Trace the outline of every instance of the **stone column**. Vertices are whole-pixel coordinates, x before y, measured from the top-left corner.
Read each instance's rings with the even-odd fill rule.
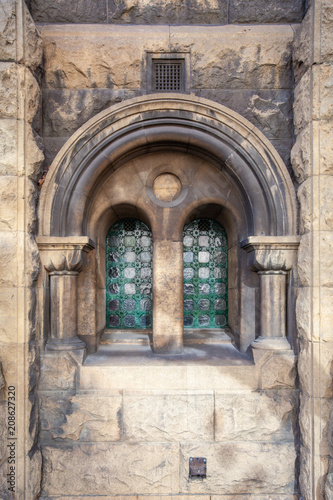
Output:
[[[46,350],[71,350],[84,349],[85,345],[77,335],[77,276],[86,264],[86,254],[95,247],[92,242],[88,237],[38,237],[37,240],[43,264],[50,277],[50,336],[46,345]]]
[[[241,243],[242,248],[249,254],[250,267],[253,271],[257,272],[259,276],[260,298],[260,336],[252,343],[252,347],[258,349],[283,350],[290,349],[290,345],[286,337],[287,283],[286,277],[296,259],[296,253],[299,243],[299,237],[250,237]]]
[[[153,347],[153,352],[163,354],[181,354],[183,351],[183,286],[182,282],[183,272],[182,242],[164,241],[155,241],[153,251]]]

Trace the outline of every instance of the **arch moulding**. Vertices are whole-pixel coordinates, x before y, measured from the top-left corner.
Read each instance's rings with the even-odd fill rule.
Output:
[[[198,204],[220,206],[235,224],[231,241],[249,254],[251,269],[259,273],[261,286],[270,294],[268,299],[276,309],[276,297],[283,293],[285,274],[291,269],[298,243],[295,192],[288,172],[276,150],[260,131],[240,115],[223,106],[201,98],[179,94],[153,94],[129,100],[111,107],[95,116],[76,132],[61,149],[52,164],[41,193],[39,209],[39,233],[38,242],[44,266],[51,278],[50,293],[57,297],[51,303],[58,304],[58,310],[51,311],[51,333],[49,337],[49,348],[84,348],[78,339],[76,306],[67,312],[59,303],[73,303],[70,297],[77,296],[77,276],[83,267],[89,251],[102,243],[101,226],[109,224],[112,200],[105,197],[104,186],[111,183],[112,174],[135,159],[147,155],[175,152],[210,163],[211,169],[220,171],[228,186],[228,192],[221,195],[212,184]],[[276,310],[274,314],[280,318],[273,328],[269,317],[262,317],[259,341],[256,345],[261,346],[263,335],[265,347],[269,336],[269,348],[286,348],[283,311]],[[96,207],[100,198],[103,206],[100,216],[96,219]],[[182,341],[180,337],[174,344],[176,350],[181,348]],[[243,330],[239,324],[235,330]]]

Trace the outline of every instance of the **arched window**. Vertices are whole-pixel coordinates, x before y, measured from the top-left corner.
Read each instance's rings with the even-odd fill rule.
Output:
[[[134,219],[122,219],[112,225],[107,235],[106,248],[106,321],[107,328],[128,329],[146,329],[152,327],[152,239],[150,229],[141,221]]]
[[[192,222],[185,227],[183,233],[184,263],[184,328],[213,329],[226,327],[228,323],[228,281],[227,235],[223,227],[215,221],[207,219],[199,219]]]

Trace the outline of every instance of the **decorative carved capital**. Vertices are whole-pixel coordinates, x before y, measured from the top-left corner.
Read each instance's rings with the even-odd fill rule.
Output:
[[[275,271],[286,272],[291,269],[295,261],[300,240],[300,238],[296,236],[252,236],[241,242],[241,246],[249,255],[249,264],[251,269],[256,272]]]
[[[37,243],[40,251],[42,263],[49,274],[58,274],[79,273],[86,264],[86,259],[87,255],[94,247],[94,243],[87,237],[82,236],[80,237],[75,236],[71,237],[51,237],[39,236],[37,239]]]

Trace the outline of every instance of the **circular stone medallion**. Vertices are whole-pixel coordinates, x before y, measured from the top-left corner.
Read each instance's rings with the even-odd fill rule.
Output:
[[[162,201],[167,202],[171,202],[178,198],[181,193],[182,189],[182,185],[180,180],[175,174],[169,173],[163,173],[158,175],[154,181],[153,186],[153,192],[156,198]]]

